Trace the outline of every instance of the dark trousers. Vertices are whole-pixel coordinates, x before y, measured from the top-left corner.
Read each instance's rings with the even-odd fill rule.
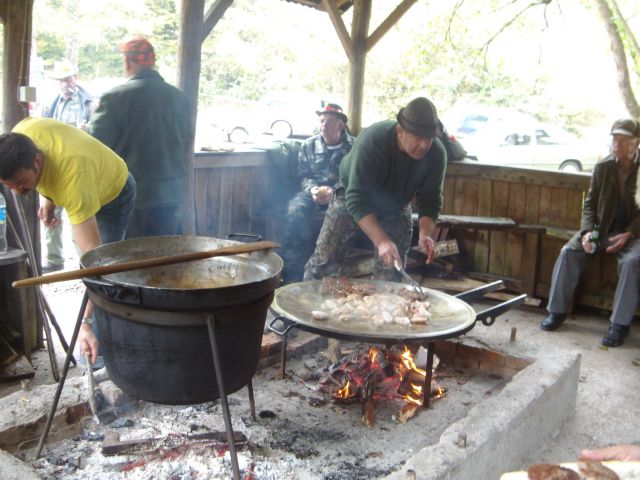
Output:
[[[303,192],[299,192],[289,201],[287,213],[283,243],[279,253],[284,261],[283,279],[287,283],[296,282],[302,280],[305,264],[313,252],[315,247],[317,238],[320,231],[326,210],[326,206],[319,206],[313,200],[310,194]]]
[[[127,240],[130,238],[169,235],[181,235],[183,232],[183,210],[181,206],[173,205],[147,209],[134,209],[133,213],[126,235]]]

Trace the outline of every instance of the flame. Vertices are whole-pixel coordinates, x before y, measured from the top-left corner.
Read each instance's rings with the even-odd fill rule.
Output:
[[[377,348],[373,347],[371,347],[368,353],[368,357],[370,362],[372,366],[376,365],[376,361],[377,357],[380,352]]]
[[[347,380],[347,381],[344,387],[337,390],[335,394],[334,393],[335,398],[345,399],[349,398],[350,394],[350,388],[349,390],[350,385],[350,381]]]
[[[419,405],[423,405],[423,398],[422,393],[423,387],[414,383],[410,383],[410,392],[406,394],[401,396],[404,399],[409,402]]]
[[[406,345],[404,347],[404,351],[401,356],[401,360],[404,367],[408,370],[413,371],[426,377],[426,371],[418,368],[415,364],[413,360],[413,355]]]

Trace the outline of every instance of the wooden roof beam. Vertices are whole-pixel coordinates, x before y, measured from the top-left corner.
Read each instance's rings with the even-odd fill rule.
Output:
[[[201,38],[201,42],[204,42],[215,26],[233,2],[233,0],[216,0],[211,6],[204,16]]]
[[[368,38],[367,41],[366,51],[368,52],[399,20],[418,0],[403,0],[376,29]]]
[[[347,56],[352,63],[354,58],[353,51],[353,45],[350,36],[342,19],[341,14],[336,5],[334,0],[322,0],[322,5],[328,14],[341,42]]]

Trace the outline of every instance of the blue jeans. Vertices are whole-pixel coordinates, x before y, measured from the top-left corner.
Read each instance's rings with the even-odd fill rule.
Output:
[[[129,173],[128,178],[123,188],[118,196],[113,200],[101,208],[95,215],[97,221],[102,244],[110,243],[124,240],[129,221],[135,205],[136,189],[136,183],[132,175]],[[101,345],[101,341],[97,326],[96,318],[94,312],[92,329]],[[94,366],[94,369],[101,368],[104,364],[100,357]],[[99,356],[102,356],[102,351],[99,347]]]
[[[104,206],[95,214],[102,243],[105,244],[123,240],[125,236],[128,224],[135,205],[136,189],[136,183],[130,172],[128,178],[120,194],[113,200]]]

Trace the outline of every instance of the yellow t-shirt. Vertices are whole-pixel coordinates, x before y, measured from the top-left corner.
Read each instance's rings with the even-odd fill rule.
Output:
[[[66,208],[71,224],[79,224],[94,216],[102,207],[116,198],[126,183],[128,176],[128,169],[125,163],[116,153],[93,137],[76,127],[48,118],[29,118],[23,120],[14,127],[13,132],[21,133],[31,138],[44,155],[44,164],[42,174],[35,189],[41,194],[50,199],[57,205]]]

